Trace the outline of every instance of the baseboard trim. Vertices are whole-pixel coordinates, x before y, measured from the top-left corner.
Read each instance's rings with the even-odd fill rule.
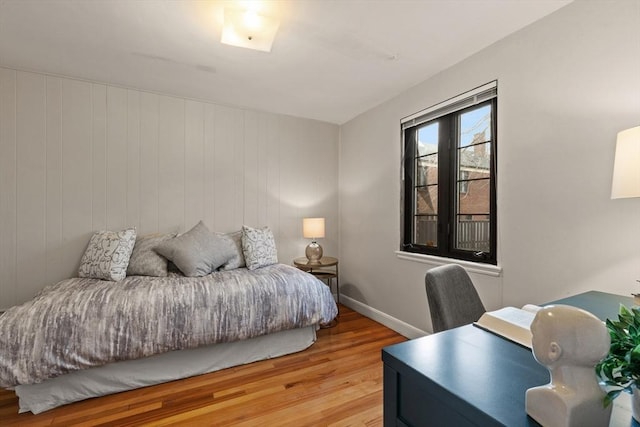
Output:
[[[340,302],[346,306],[371,319],[389,328],[410,339],[420,338],[429,334],[428,333],[378,310],[352,298],[341,294],[340,297]]]

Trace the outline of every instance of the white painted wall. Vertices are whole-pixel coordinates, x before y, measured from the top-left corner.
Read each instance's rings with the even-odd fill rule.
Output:
[[[498,233],[500,276],[471,275],[487,308],[543,302],[592,289],[625,294],[640,290],[640,238],[640,199],[610,200],[610,190],[616,132],[640,124],[640,1],[578,1],[516,33],[342,126],[340,149],[341,290],[355,306],[367,306],[394,324],[405,324],[424,331],[431,330],[424,285],[424,273],[431,265],[396,259],[400,238],[400,122],[401,118],[497,78],[498,82]]]
[[[338,253],[338,126],[327,123],[218,105],[96,83],[0,68],[0,309],[28,300],[45,285],[76,274],[81,256],[93,231],[103,229],[116,230],[135,225],[140,235],[161,231],[185,231],[203,219],[210,229],[225,232],[239,229],[243,225],[272,227],[275,234],[280,262],[291,264],[292,258],[303,255],[308,242],[302,238],[302,217],[309,216],[326,216],[327,236],[322,242],[327,255]]]

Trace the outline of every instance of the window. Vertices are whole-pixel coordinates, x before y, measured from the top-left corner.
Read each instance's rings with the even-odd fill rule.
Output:
[[[403,138],[403,179],[402,250],[465,260],[496,264],[496,135],[497,83],[493,82],[402,120]]]

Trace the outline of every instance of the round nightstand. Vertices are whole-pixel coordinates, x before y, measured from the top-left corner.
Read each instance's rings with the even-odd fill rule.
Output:
[[[339,277],[338,264],[339,262],[337,258],[331,257],[323,257],[317,262],[311,262],[305,257],[295,258],[293,262],[296,267],[311,274],[312,274],[320,280],[325,281],[331,290],[332,279],[336,280],[337,303],[340,304]]]

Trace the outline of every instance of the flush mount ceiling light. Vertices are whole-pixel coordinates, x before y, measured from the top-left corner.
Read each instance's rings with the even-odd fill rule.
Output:
[[[261,15],[252,10],[245,11],[227,8],[224,8],[224,19],[221,42],[225,44],[268,52],[270,52],[279,24],[277,20]]]

